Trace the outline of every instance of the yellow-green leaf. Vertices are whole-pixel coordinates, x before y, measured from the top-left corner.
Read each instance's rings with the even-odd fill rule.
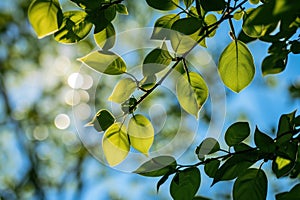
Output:
[[[130,149],[130,145],[126,131],[126,127],[120,123],[115,123],[109,127],[106,131],[103,137],[102,142],[102,146],[105,157],[109,165],[112,166],[118,165],[120,163],[126,158]]]
[[[82,62],[91,68],[97,71],[105,74],[114,75],[118,75],[123,73],[126,72],[126,65],[122,58],[116,54],[112,52],[108,51],[94,51],[84,57],[77,59]]]
[[[137,150],[146,155],[148,155],[149,149],[151,148],[154,138],[154,129],[151,123],[145,116],[138,114],[133,117],[132,117],[129,122],[128,127],[128,132],[130,139],[131,145]]]
[[[224,50],[220,56],[218,69],[222,80],[227,87],[236,92],[239,92],[247,86],[248,86],[253,79],[255,72],[255,68],[253,59],[252,55],[250,51],[244,43],[238,40],[231,42]]]
[[[101,31],[96,33],[94,33],[94,39],[98,46],[103,49],[107,50],[113,47],[114,46],[116,37],[115,36],[115,31],[114,26],[110,23],[109,22],[108,26]]]
[[[136,82],[130,78],[127,78],[120,80],[115,87],[111,95],[108,99],[110,101],[116,102],[117,103],[121,103],[125,102],[136,89],[137,87]]]
[[[176,85],[176,91],[179,102],[182,108],[187,112],[193,115],[197,118],[198,118],[198,113],[202,106],[204,104],[208,97],[208,88],[205,81],[204,80],[200,75],[194,72],[190,72],[189,75],[189,79],[186,75],[179,78]]]
[[[87,14],[86,12],[82,11],[67,11],[69,12],[64,12],[63,16],[64,16],[62,24],[58,31],[54,33],[55,40],[62,43],[75,43],[80,41],[86,37],[90,31],[92,27],[92,23],[86,20]]]
[[[38,37],[42,38],[55,32],[58,30],[62,22],[63,16],[58,0],[34,0],[30,5],[28,10],[28,14],[29,20]]]

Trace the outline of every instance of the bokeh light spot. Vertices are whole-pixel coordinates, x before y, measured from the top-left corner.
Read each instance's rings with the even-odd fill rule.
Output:
[[[69,127],[70,123],[70,119],[68,115],[64,114],[60,114],[58,115],[57,115],[54,121],[55,126],[59,129],[67,129]]]

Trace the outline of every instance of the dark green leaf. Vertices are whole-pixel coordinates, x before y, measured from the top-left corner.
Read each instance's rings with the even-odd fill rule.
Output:
[[[178,4],[179,4],[179,0],[146,0],[146,1],[150,7],[160,10],[172,10],[176,9]]]
[[[289,192],[285,192],[277,194],[276,195],[276,200],[299,200],[300,188],[300,184],[298,184],[294,186]]]
[[[200,3],[202,7],[206,12],[213,11],[218,11],[222,10],[226,8],[226,2],[223,0],[201,0]]]
[[[204,169],[204,170],[207,175],[208,176],[212,178],[214,178],[217,171],[220,165],[220,161],[218,160],[212,160],[205,164]]]
[[[62,24],[57,32],[55,32],[54,36],[56,41],[63,43],[75,43],[80,41],[86,37],[90,31],[92,27],[92,23],[86,20],[87,16],[87,13],[83,11],[68,11],[63,14],[63,20]]]
[[[170,37],[170,33],[169,29],[171,29],[171,27],[174,22],[180,18],[180,16],[176,14],[171,14],[163,16],[156,20],[155,24],[154,25],[154,29],[152,34],[151,39],[156,39],[161,40],[168,39],[169,41]]]
[[[300,126],[300,115],[299,115],[295,118],[294,122],[295,126],[296,127]]]
[[[195,167],[191,167],[193,168],[188,168],[184,170],[177,173],[176,174],[172,180],[172,181],[170,185],[170,193],[174,200],[189,200],[193,199],[193,198],[197,192],[200,186],[200,184],[201,178],[199,169]]]
[[[249,36],[245,34],[243,30],[241,30],[238,36],[238,40],[239,40],[245,43],[249,43],[256,40],[258,38],[254,38]]]
[[[240,92],[242,90],[251,83],[254,77],[255,71],[254,61],[251,53],[246,44],[238,40],[237,41],[233,41],[225,48],[220,57],[218,69],[223,82],[227,87],[236,92]]]
[[[108,128],[115,122],[115,118],[114,117],[108,110],[103,109],[98,111],[92,121],[87,124],[86,126],[94,126],[95,129],[100,132],[103,131],[104,131]]]
[[[233,146],[236,153],[237,152],[246,151],[252,149],[252,147],[242,142],[243,143],[240,143],[236,145]]]
[[[288,114],[285,114],[281,115],[281,116],[279,120],[278,128],[277,133],[277,137],[283,134],[285,134],[289,132],[293,131],[294,127],[294,123],[295,115],[296,111],[294,111]]]
[[[273,160],[272,165],[272,169],[275,174],[277,177],[278,178],[288,175],[292,170],[295,166],[295,163],[298,151],[298,146],[296,143],[291,142],[284,144],[280,145],[278,150],[276,151],[277,157]]]
[[[251,152],[246,153],[248,154],[240,154],[234,155],[227,160],[226,161],[217,171],[215,174],[214,179],[212,185],[220,181],[227,180],[231,180],[242,174],[252,165],[259,159],[257,153],[258,152],[253,151]]]
[[[270,74],[276,74],[281,72],[285,70],[287,62],[286,63],[287,58],[287,54],[284,52],[281,54],[276,54],[270,55],[265,58],[262,63],[262,72],[264,76]]]
[[[163,70],[170,64],[172,60],[172,56],[169,53],[166,45],[164,41],[163,44],[161,48],[157,48],[153,50],[148,54],[144,60],[143,65],[143,75],[146,76],[150,76]]]
[[[61,25],[63,18],[62,9],[61,11],[60,5],[58,0],[36,0],[32,1],[28,9],[28,15],[29,21],[33,28],[39,38],[42,38],[53,33],[57,31]]]
[[[213,138],[206,138],[206,139],[202,141],[200,145],[197,147],[196,152],[197,155],[200,160],[201,160],[205,157],[203,156],[214,153],[220,150],[220,146],[217,140]]]
[[[296,54],[300,54],[300,41],[295,40],[291,42],[291,46],[290,49],[292,53]]]
[[[108,51],[94,51],[78,60],[82,62],[91,68],[97,71],[105,74],[114,75],[118,75],[123,73],[126,72],[126,65],[122,58],[116,54],[112,52]]]
[[[233,124],[232,124],[227,130],[225,134],[225,141],[228,146],[232,146],[236,145],[240,143],[249,136],[250,132],[250,128],[248,123],[246,122],[237,122]]]
[[[173,24],[171,28],[172,30],[177,31],[185,35],[190,35],[194,33],[199,30],[202,26],[202,21],[200,19],[193,17],[189,17],[187,18],[179,19],[173,23]]]
[[[256,126],[256,129],[254,135],[254,140],[257,147],[262,151],[267,153],[271,153],[275,151],[275,147],[273,139],[264,133],[262,133]]]
[[[143,176],[155,177],[162,176],[168,173],[169,174],[175,172],[175,170],[177,166],[176,160],[172,157],[170,156],[159,156],[154,158],[142,164],[138,169],[133,172]]]
[[[254,169],[252,168],[253,169],[249,169],[244,173],[238,177],[234,184],[233,189],[233,199],[236,200],[251,200],[255,199],[256,200],[265,200],[267,195],[268,180],[263,170],[258,169]]]
[[[170,175],[168,172],[167,174],[163,175],[161,179],[159,180],[157,184],[156,191],[159,192],[159,189],[161,185],[165,183]]]
[[[121,14],[128,15],[128,11],[126,6],[123,4],[116,4],[116,11]]]

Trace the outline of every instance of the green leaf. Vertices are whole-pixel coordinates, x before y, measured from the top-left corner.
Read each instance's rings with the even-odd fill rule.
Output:
[[[278,128],[277,133],[277,137],[283,134],[287,134],[285,133],[290,132],[294,130],[294,123],[295,115],[296,111],[294,111],[288,114],[285,114],[281,115],[281,116],[279,120]]]
[[[249,37],[251,36],[246,35],[243,30],[241,30],[238,36],[238,40],[244,42],[245,43],[249,43],[253,41],[257,40],[257,38]]]
[[[94,33],[94,39],[98,46],[103,49],[106,50],[110,49],[114,46],[116,38],[115,35],[116,34],[115,31],[114,26],[110,23],[109,22],[108,26],[101,31],[96,33]]]
[[[195,0],[184,0],[184,5],[185,3],[186,8],[189,8],[192,4],[194,1]]]
[[[300,41],[294,40],[295,41],[291,41],[291,44],[290,51],[295,54],[300,54]]]
[[[140,175],[150,177],[155,177],[162,176],[168,173],[174,173],[177,166],[177,163],[175,159],[173,157],[169,156],[159,156],[154,158],[144,163],[136,170],[133,172]]]
[[[170,38],[170,32],[166,29],[171,29],[171,27],[176,20],[180,19],[180,16],[176,14],[167,14],[169,15],[165,15],[156,20],[151,38],[152,39],[162,40],[166,39],[169,40]]]
[[[91,122],[87,123],[86,126],[94,126],[95,129],[100,132],[103,131],[107,130],[115,121],[115,119],[113,115],[107,110],[103,109],[102,109],[98,111]]]
[[[197,147],[196,152],[197,155],[200,160],[202,160],[206,154],[207,155],[208,155],[216,152],[220,150],[220,146],[217,140],[213,138],[206,138],[206,139],[202,141],[200,145]]]
[[[217,19],[215,15],[213,14],[209,14],[205,16],[204,22],[205,22],[207,26],[210,26],[216,23],[217,21]],[[208,36],[209,37],[213,37],[215,35],[216,31],[216,28],[215,30],[211,32]]]
[[[242,19],[243,15],[244,15],[244,11],[242,10],[236,10],[238,11],[234,12],[233,18],[236,20],[238,20]]]
[[[254,24],[251,22],[255,19],[256,15],[254,14],[253,13],[257,10],[253,9],[252,10],[248,10],[244,17],[242,28],[244,32],[245,33],[249,36],[254,38],[258,38],[263,36],[271,32],[270,29],[274,30],[276,27],[277,23],[265,24]]]
[[[197,192],[200,186],[201,177],[199,169],[195,167],[191,167],[177,173],[176,174],[172,180],[171,184],[170,185],[170,193],[174,200],[189,200],[193,199],[193,198]]]
[[[220,56],[218,69],[223,82],[227,87],[236,92],[239,92],[249,85],[253,79],[255,72],[255,68],[253,58],[251,53],[247,47],[243,42],[237,40],[231,42],[225,49]]]
[[[237,152],[246,151],[254,148],[252,148],[252,147],[242,142],[242,143],[237,144],[233,146],[236,153]]]
[[[128,128],[128,132],[130,140],[131,145],[137,150],[146,155],[148,155],[149,150],[151,147],[153,143],[154,137],[154,129],[151,123],[145,116],[138,114],[132,117],[129,121]]]
[[[206,12],[213,11],[218,11],[222,10],[226,8],[226,2],[223,0],[201,0],[200,3],[202,7]]]
[[[238,154],[234,155],[227,160],[226,161],[215,173],[214,178],[212,185],[220,181],[229,180],[231,180],[237,177],[242,174],[252,165],[259,159],[257,155],[257,152],[250,151],[246,154]]]
[[[251,168],[253,169],[248,169],[244,174],[238,177],[234,184],[233,189],[233,199],[236,200],[254,200],[252,199],[259,200],[265,200],[267,195],[268,180],[263,170],[257,169],[255,169]]]
[[[260,150],[267,153],[271,153],[275,151],[275,147],[273,139],[264,133],[262,133],[256,126],[256,129],[254,135],[254,140],[256,145],[259,149]]]
[[[189,79],[187,75],[182,76],[181,75],[177,81],[176,87],[176,91],[177,97],[182,108],[187,112],[193,115],[197,118],[198,118],[198,113],[202,106],[204,104],[208,97],[208,88],[205,81],[204,80],[200,75],[194,72],[190,72],[189,75]]]
[[[250,0],[250,3],[253,4],[257,4],[261,1],[259,0]]]
[[[227,130],[225,134],[225,141],[228,146],[232,146],[236,145],[240,143],[250,135],[250,128],[248,123],[246,122],[237,122],[233,124],[232,124]]]
[[[297,200],[299,199],[300,189],[300,184],[296,184],[289,192],[285,192],[277,194],[276,194],[275,198],[276,196],[276,200]]]
[[[139,83],[140,87],[141,87],[146,90],[151,89],[156,83],[156,79],[157,81],[156,75],[151,75],[149,76],[145,76]]]
[[[275,54],[267,56],[263,61],[262,64],[262,72],[264,76],[267,75],[272,74],[276,74],[281,72],[285,70],[287,62],[287,54],[283,52],[284,53],[279,54]]]
[[[166,45],[164,41],[161,48],[157,48],[153,50],[148,54],[144,60],[143,65],[143,75],[146,76],[150,76],[163,70],[170,64],[172,60],[172,56],[169,53]]]
[[[83,11],[69,11],[63,13],[63,20],[62,24],[57,32],[55,32],[54,36],[56,41],[63,43],[75,43],[80,41],[86,37],[90,31],[92,27],[92,23],[86,20],[87,16],[87,13]]]
[[[124,78],[126,79],[122,79],[118,82],[109,98],[107,99],[110,101],[118,103],[122,103],[126,101],[132,94],[135,91],[137,87],[136,83],[133,79],[129,78]]]
[[[136,110],[137,106],[137,100],[133,97],[130,98],[121,104],[121,108],[124,113],[125,114],[132,113]]]
[[[209,198],[204,197],[200,196],[196,196],[191,200],[212,200]]]
[[[130,145],[126,131],[126,127],[120,123],[115,123],[109,127],[106,131],[103,137],[102,142],[102,146],[105,157],[109,165],[112,166],[118,165],[120,163],[126,158],[130,149]]]
[[[220,161],[218,160],[212,160],[205,164],[204,169],[205,172],[209,177],[214,178],[217,171],[220,165]]]
[[[116,7],[116,11],[121,14],[128,15],[128,11],[126,6],[123,4],[116,4],[115,7]]]
[[[61,11],[60,5],[58,0],[35,0],[33,1],[32,1],[28,9],[28,15],[29,21],[38,37],[38,38],[42,38],[48,35],[52,34],[58,30],[62,22],[63,18],[62,9]]]
[[[105,74],[114,75],[118,75],[123,73],[126,72],[126,65],[122,58],[116,54],[112,52],[108,51],[94,51],[84,57],[80,58],[79,60],[91,68],[97,71]]]
[[[147,4],[151,7],[159,10],[172,10],[176,9],[178,4],[179,4],[179,0],[146,0]]]

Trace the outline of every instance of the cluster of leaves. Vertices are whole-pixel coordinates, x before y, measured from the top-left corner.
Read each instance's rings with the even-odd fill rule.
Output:
[[[300,5],[294,0],[249,0],[255,8],[246,9],[244,5],[248,0],[146,0],[147,4],[151,7],[164,12],[174,10],[179,12],[164,15],[156,20],[151,39],[156,40],[161,40],[161,46],[154,49],[147,54],[142,62],[142,79],[138,80],[135,76],[127,72],[128,66],[121,56],[110,50],[114,46],[116,34],[112,22],[117,13],[128,14],[126,6],[122,4],[123,0],[72,0],[81,10],[63,12],[58,0],[34,0],[28,10],[29,20],[39,38],[52,34],[57,42],[68,43],[75,43],[85,38],[94,25],[94,39],[101,50],[90,53],[79,60],[96,71],[108,75],[126,75],[127,77],[120,80],[114,88],[108,100],[119,104],[124,114],[122,122],[107,110],[100,110],[88,125],[93,125],[99,132],[103,132],[102,147],[107,161],[111,166],[115,166],[124,160],[132,147],[147,156],[153,143],[154,137],[154,130],[150,120],[146,116],[136,113],[137,108],[169,75],[174,70],[178,70],[181,74],[176,83],[176,92],[179,103],[183,110],[197,118],[199,112],[209,95],[207,84],[200,74],[189,66],[186,57],[197,45],[206,47],[206,38],[213,37],[221,23],[229,21],[231,41],[220,56],[218,66],[219,74],[225,86],[235,92],[240,92],[252,82],[255,72],[254,59],[246,44],[257,39],[271,44],[268,51],[269,55],[262,62],[262,75],[278,73],[285,69],[289,53],[300,54],[300,40],[293,38],[300,25],[299,9]],[[234,185],[233,194],[234,199],[242,199],[253,198],[262,199],[266,198],[267,178],[262,169],[248,168],[260,160],[267,161],[272,160],[272,169],[278,178],[287,175],[297,177],[299,173],[299,129],[299,116],[295,118],[295,112],[281,117],[276,138],[274,139],[256,129],[254,136],[256,147],[251,147],[242,142],[250,133],[249,124],[242,122],[233,124],[227,131],[225,135],[226,144],[235,152],[221,150],[217,140],[210,138],[206,139],[196,150],[200,163],[186,167],[177,164],[175,159],[169,156],[161,156],[150,160],[139,168],[136,173],[147,176],[162,176],[157,188],[166,181],[170,175],[175,174],[170,187],[171,196],[175,199],[193,199],[200,185],[200,172],[197,166],[204,164],[206,174],[214,179],[213,184],[223,180],[229,180],[237,178]],[[277,195],[278,199],[286,199],[300,189],[298,185],[288,193]],[[243,21],[240,34],[236,36],[233,19]],[[221,151],[227,154],[215,158],[206,158],[206,155]],[[173,50],[168,50],[167,43],[171,46]],[[256,190],[248,190],[249,186]]]
[[[299,144],[300,138],[300,114],[295,118],[295,112],[282,115],[279,120],[276,138],[271,138],[269,135],[262,132],[256,127],[254,134],[254,138],[255,148],[248,145],[243,141],[250,136],[250,128],[248,122],[237,122],[231,125],[225,133],[224,138],[229,150],[221,149],[217,140],[213,138],[206,138],[197,148],[195,152],[200,160],[197,164],[187,166],[178,164],[174,158],[169,156],[161,156],[153,158],[140,166],[135,172],[140,175],[153,177],[162,176],[157,185],[157,190],[168,179],[170,175],[174,175],[170,185],[170,194],[175,199],[205,199],[195,196],[200,186],[200,172],[197,166],[204,165],[205,174],[213,179],[212,186],[220,181],[226,181],[235,179],[232,192],[233,199],[266,199],[268,180],[262,166],[265,162],[272,161],[272,172],[279,178],[286,176],[293,178],[297,178],[300,173],[300,148]],[[275,196],[277,200],[297,199],[300,191],[300,184],[298,184],[289,192],[280,193]],[[261,160],[260,168],[253,168],[252,166]]]

